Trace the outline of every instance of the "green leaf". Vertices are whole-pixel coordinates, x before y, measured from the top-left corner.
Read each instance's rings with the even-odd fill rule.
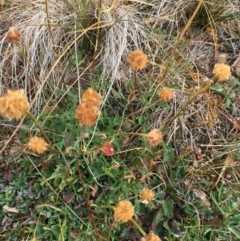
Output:
[[[164,212],[163,214],[162,210],[157,211],[157,214],[155,215],[152,223],[157,225],[157,224],[163,220],[164,218]]]
[[[210,88],[210,89],[221,93],[225,90],[223,86],[217,85],[212,85]]]
[[[231,104],[231,100],[230,99],[226,97],[226,101],[224,105],[225,108],[229,108]]]
[[[233,76],[232,75],[229,79],[230,83],[232,83],[234,86],[239,85],[240,85],[240,81],[236,78]]]
[[[238,109],[235,104],[236,103],[232,103],[232,115],[236,115],[238,110]]]
[[[40,192],[42,190],[42,186],[38,183],[34,183],[34,190],[35,188],[36,192]]]
[[[60,229],[58,225],[53,225],[51,228],[51,230],[57,239],[58,239],[58,238],[60,234]]]
[[[236,231],[236,230],[231,227],[228,226],[228,230],[231,232],[240,240],[240,233]]]
[[[114,175],[112,173],[108,168],[102,167],[102,169],[104,172],[106,174],[114,179]]]
[[[164,161],[166,162],[170,162],[174,161],[174,150],[171,146],[167,144],[164,149],[163,158]]]
[[[173,217],[173,205],[171,201],[168,200],[163,203],[163,207],[164,213],[166,217],[171,218]]]
[[[126,99],[123,95],[114,89],[111,90],[111,91],[114,97],[114,98],[119,99]]]

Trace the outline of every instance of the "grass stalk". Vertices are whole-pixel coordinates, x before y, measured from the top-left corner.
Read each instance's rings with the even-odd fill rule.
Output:
[[[192,103],[192,102],[196,97],[202,93],[207,92],[205,91],[209,90],[212,85],[213,84],[209,84],[207,85],[202,88],[188,99],[177,113],[173,116],[165,127],[167,128],[171,126],[172,122],[181,115],[182,111],[191,103]]]
[[[146,234],[140,225],[133,219],[130,220],[133,224],[138,230],[141,234],[142,236],[146,236]]]
[[[159,88],[164,81],[165,81],[167,73],[168,73],[169,68],[170,68],[177,51],[177,49],[180,43],[181,43],[186,32],[189,28],[194,18],[195,18],[201,7],[204,2],[204,0],[200,0],[195,10],[190,18],[187,23],[185,27],[181,33],[178,39],[170,56],[163,73],[162,77],[160,78],[158,86],[156,88],[151,100],[153,100],[155,97]]]

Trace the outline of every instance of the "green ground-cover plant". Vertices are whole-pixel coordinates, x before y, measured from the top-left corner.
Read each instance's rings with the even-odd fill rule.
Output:
[[[234,23],[239,23],[238,8],[234,1],[226,1],[224,5],[214,1],[155,1],[151,3],[135,1],[66,1],[38,1],[32,4],[27,1],[1,2],[1,24],[9,14],[15,13],[15,21],[11,20],[1,32],[1,60],[0,135],[0,240],[70,240],[234,240],[239,240],[239,130],[238,117],[240,104],[238,95],[239,77],[220,72],[216,74],[212,70],[219,52],[227,50],[228,54],[233,53],[232,59],[225,59],[227,64],[234,62],[239,51],[239,41]],[[15,120],[14,113],[6,114],[12,107],[4,108],[9,103],[5,97],[9,91],[23,88],[30,105],[19,105],[21,101],[12,104],[20,113]],[[129,208],[134,207],[134,211],[127,218],[116,209],[125,200]],[[138,50],[138,62],[128,56],[133,50]],[[210,71],[202,72],[200,66],[203,62],[208,64]],[[148,192],[144,199],[143,189]],[[102,96],[100,101],[96,92]],[[9,31],[9,23],[13,28]]]

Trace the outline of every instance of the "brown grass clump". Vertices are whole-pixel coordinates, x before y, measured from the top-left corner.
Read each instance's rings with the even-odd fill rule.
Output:
[[[159,100],[162,101],[166,101],[166,102],[172,99],[173,97],[173,93],[171,89],[166,87],[164,87],[159,94]]]
[[[214,79],[215,79],[221,82],[226,81],[230,78],[231,74],[231,67],[228,65],[222,63],[219,63],[215,64],[213,71]]]
[[[95,106],[87,103],[82,103],[81,105],[80,103],[75,111],[75,113],[74,117],[80,121],[81,121],[83,125],[88,127],[92,126],[96,123],[97,119],[100,114],[99,108]]]
[[[114,208],[114,218],[119,221],[126,222],[130,220],[134,215],[134,207],[130,201],[124,200],[125,201],[120,201]]]
[[[88,88],[82,95],[82,101],[89,104],[93,105],[98,106],[102,103],[102,98],[100,94],[99,94],[91,88]]]
[[[151,190],[147,188],[144,188],[140,193],[140,197],[143,203],[147,204],[153,200],[154,196],[154,192]]]
[[[136,70],[138,69],[142,69],[146,66],[147,62],[148,61],[147,56],[143,51],[139,50],[134,50],[136,51],[132,51],[129,55],[128,54],[127,61],[131,68]]]
[[[152,232],[150,232],[150,233],[146,235],[142,238],[141,237],[141,241],[161,241],[161,239],[156,235]]]
[[[15,28],[11,27],[7,33],[6,36],[6,41],[10,43],[14,42],[18,42],[20,41],[21,33],[17,30]]]
[[[151,146],[157,146],[161,141],[162,143],[163,137],[163,136],[160,130],[158,129],[154,129],[148,133],[147,136],[148,141]]]
[[[48,144],[43,138],[37,137],[31,137],[27,145],[28,149],[34,152],[34,153],[41,154],[45,152],[48,148],[49,145]]]
[[[14,118],[18,120],[19,119],[23,116],[25,112],[29,107],[29,103],[26,96],[25,97],[24,90],[22,89],[14,91],[8,90],[6,94],[2,97],[0,97],[0,115],[9,119],[10,120],[14,119]]]

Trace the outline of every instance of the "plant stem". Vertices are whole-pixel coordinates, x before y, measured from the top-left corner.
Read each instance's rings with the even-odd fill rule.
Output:
[[[93,227],[95,231],[99,241],[102,241],[102,238],[98,230],[94,221],[94,217],[91,207],[90,201],[89,201],[87,193],[85,191],[85,187],[82,174],[81,171],[79,163],[78,162],[76,163],[79,177],[80,183],[82,187],[82,190],[83,196],[88,213],[88,216],[89,220]]]
[[[47,140],[50,145],[51,143],[51,142],[46,134],[42,128],[42,127],[37,121],[31,113],[27,110],[25,112],[26,114],[33,122],[40,131],[46,140],[46,142]]]
[[[202,88],[188,99],[181,108],[175,115],[168,123],[166,126],[166,128],[168,128],[176,118],[180,116],[182,112],[196,97],[200,94],[206,91],[210,88],[212,84],[209,84],[207,85]]]
[[[140,225],[133,219],[130,220],[142,235],[143,236],[147,235],[146,234]]]
[[[151,99],[151,101],[153,100],[159,88],[163,82],[164,82],[169,69],[173,61],[172,61],[176,54],[177,48],[182,41],[184,36],[186,32],[189,28],[193,20],[197,14],[200,9],[200,8],[204,2],[204,0],[200,0],[195,10],[190,18],[187,23],[180,35],[178,39],[170,56],[165,68],[163,74],[155,91]]]
[[[137,79],[137,71],[138,70],[134,69],[134,82],[136,86],[136,88],[140,97],[143,102],[144,100],[143,99],[139,85],[139,83]]]

